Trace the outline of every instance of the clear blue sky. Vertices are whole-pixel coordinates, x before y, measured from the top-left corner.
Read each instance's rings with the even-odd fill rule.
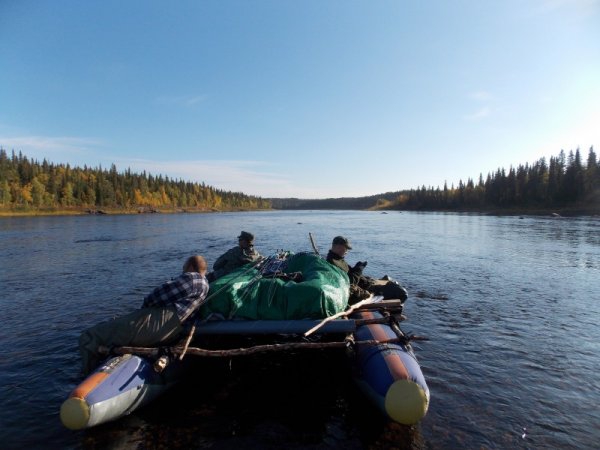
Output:
[[[0,145],[9,152],[14,149],[41,161],[107,167],[114,162],[121,171],[127,168],[205,183],[218,188],[267,197],[319,198],[360,196],[425,186],[442,186],[505,168],[580,148],[585,158],[591,145],[600,146],[600,0],[567,0],[295,1],[162,1],[0,0]]]

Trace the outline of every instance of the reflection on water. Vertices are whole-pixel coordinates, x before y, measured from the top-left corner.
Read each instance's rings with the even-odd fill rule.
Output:
[[[544,448],[594,448],[599,440],[600,368],[600,333],[598,325],[600,290],[600,221],[596,218],[491,217],[467,214],[339,212],[273,212],[232,214],[7,218],[0,220],[0,280],[3,315],[0,362],[0,426],[3,448],[43,447],[128,449],[161,446],[172,448]],[[188,254],[201,253],[210,261],[234,244],[241,229],[255,232],[259,251],[268,255],[279,249],[311,251],[308,232],[312,232],[323,255],[334,235],[345,234],[354,242],[348,261],[367,260],[369,275],[387,274],[402,281],[410,291],[403,330],[430,338],[414,345],[432,394],[429,415],[415,428],[385,422],[352,384],[343,355],[296,355],[279,358],[245,358],[208,365],[195,363],[186,380],[158,402],[123,420],[82,432],[71,432],[61,427],[57,409],[79,379],[76,343],[81,330],[105,318],[138,308],[142,298],[152,287],[177,273]]]

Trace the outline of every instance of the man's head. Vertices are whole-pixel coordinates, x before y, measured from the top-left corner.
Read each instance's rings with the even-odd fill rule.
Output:
[[[198,255],[190,256],[186,261],[183,266],[183,272],[197,272],[201,274],[201,275],[205,275],[207,270],[207,264],[204,258]]]
[[[336,236],[332,242],[332,246],[331,250],[335,253],[342,257],[346,254],[348,250],[352,249],[352,248],[348,239],[342,236]]]
[[[247,248],[253,245],[254,238],[254,234],[244,231],[242,231],[238,237],[239,245],[243,248]]]

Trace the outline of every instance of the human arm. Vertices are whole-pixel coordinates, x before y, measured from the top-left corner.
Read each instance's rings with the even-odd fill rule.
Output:
[[[206,277],[196,272],[186,272],[176,278],[161,285],[156,288],[147,296],[144,299],[143,307],[161,307],[171,305],[175,306],[179,318],[182,323],[189,317],[197,311],[204,301],[209,290],[209,284]]]
[[[367,261],[358,261],[350,270],[350,272],[357,274],[362,275],[364,269],[367,265]]]
[[[202,288],[197,281],[201,278],[205,280],[205,278],[196,272],[187,272],[158,286],[149,293],[143,300],[143,307],[156,307],[165,306],[176,303],[190,296],[195,296],[201,294]]]
[[[227,263],[230,258],[231,252],[231,250],[229,250],[217,258],[213,265],[213,270],[218,270],[223,268]]]

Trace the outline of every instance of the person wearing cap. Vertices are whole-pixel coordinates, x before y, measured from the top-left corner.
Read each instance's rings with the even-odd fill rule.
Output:
[[[328,253],[326,260],[346,273],[347,273],[350,281],[350,286],[349,301],[351,304],[369,297],[371,294],[382,295],[386,298],[396,298],[404,301],[407,297],[407,292],[399,283],[386,276],[380,280],[376,280],[363,274],[363,270],[368,265],[366,261],[359,261],[351,268],[345,260],[346,253],[353,248],[352,247],[349,240],[343,236],[337,236],[333,239],[331,248]]]
[[[367,288],[369,284],[362,275],[362,271],[368,262],[357,262],[353,268],[349,266],[345,259],[347,253],[352,247],[349,240],[343,236],[337,236],[333,239],[331,248],[326,258],[328,262],[339,268],[348,275],[350,282],[349,302],[354,303],[367,298],[371,295]]]
[[[231,248],[217,259],[213,265],[213,271],[207,275],[207,279],[211,282],[223,276],[244,265],[257,261],[261,256],[258,251],[254,248],[254,235],[251,233],[243,230],[238,237],[238,246]]]
[[[349,276],[351,284],[359,284],[363,269],[364,269],[368,263],[359,261],[351,268],[345,260],[346,253],[352,249],[350,242],[345,236],[337,236],[333,239],[331,248],[326,258],[328,262],[343,270]]]

